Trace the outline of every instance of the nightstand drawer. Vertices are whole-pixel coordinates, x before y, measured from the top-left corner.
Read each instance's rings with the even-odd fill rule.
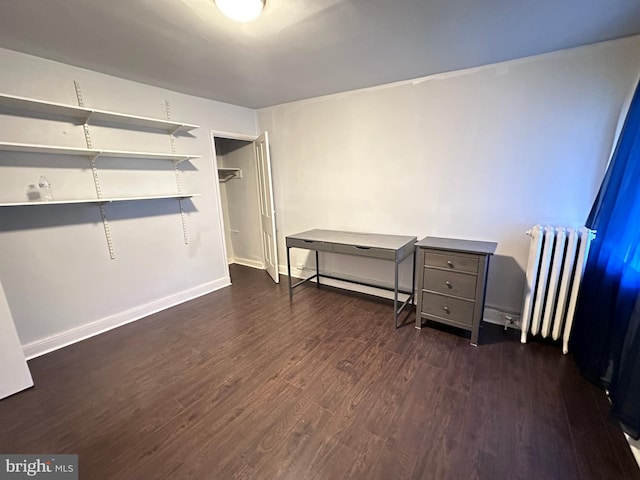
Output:
[[[309,240],[305,240],[294,238],[286,238],[286,247],[297,247],[305,249],[321,251],[332,251],[332,244],[330,243],[319,241]]]
[[[466,298],[474,300],[476,293],[476,275],[456,272],[457,271],[447,271],[425,267],[424,269],[423,288],[430,291]]]
[[[427,266],[452,270],[465,271],[463,272],[478,273],[479,258],[474,255],[457,254],[453,254],[443,251],[439,251],[427,250],[424,255],[424,265]]]
[[[470,326],[473,324],[474,302],[449,297],[428,292],[423,292],[422,314],[437,317],[449,321]]]
[[[350,255],[370,257],[391,260],[395,260],[395,251],[390,249],[386,249],[371,247],[365,247],[353,245],[341,244],[333,244],[333,253],[349,254]]]

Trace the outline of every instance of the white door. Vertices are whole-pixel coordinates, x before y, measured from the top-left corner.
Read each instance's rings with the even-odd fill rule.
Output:
[[[276,283],[280,283],[279,282],[275,219],[274,195],[273,194],[271,166],[267,131],[255,140],[256,156],[257,161],[259,197],[261,222],[261,231],[264,260],[266,270]]]
[[[34,385],[26,362],[22,348],[19,341],[13,320],[1,282],[0,285],[0,399],[8,396],[30,387]]]

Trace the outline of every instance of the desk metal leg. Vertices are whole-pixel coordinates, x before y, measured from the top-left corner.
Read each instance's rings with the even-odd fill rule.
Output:
[[[416,255],[416,251],[414,248],[413,257],[413,270],[412,281],[411,306],[417,305],[416,304],[416,287],[415,289],[416,281],[416,261],[417,263]]]
[[[319,265],[319,254],[317,250],[315,251],[316,269],[316,285],[318,289],[320,285]]]
[[[394,287],[394,321],[395,329],[399,328],[397,320],[398,316],[398,296],[399,284],[398,286],[399,280],[399,266],[398,261],[394,261],[395,266]]]
[[[289,296],[291,302],[293,293],[291,276],[290,257],[290,247],[287,247],[287,270],[288,276]]]

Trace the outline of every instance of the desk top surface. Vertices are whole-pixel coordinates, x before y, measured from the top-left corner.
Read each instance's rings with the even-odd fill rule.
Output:
[[[301,240],[313,241],[357,246],[395,250],[400,250],[408,244],[414,244],[418,237],[381,234],[350,232],[330,230],[314,229],[292,235],[287,235],[286,238],[291,238]]]

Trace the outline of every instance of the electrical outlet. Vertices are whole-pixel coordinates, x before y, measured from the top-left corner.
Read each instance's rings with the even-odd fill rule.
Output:
[[[304,264],[300,263],[297,263],[296,266],[297,269],[300,270],[304,270]]]

